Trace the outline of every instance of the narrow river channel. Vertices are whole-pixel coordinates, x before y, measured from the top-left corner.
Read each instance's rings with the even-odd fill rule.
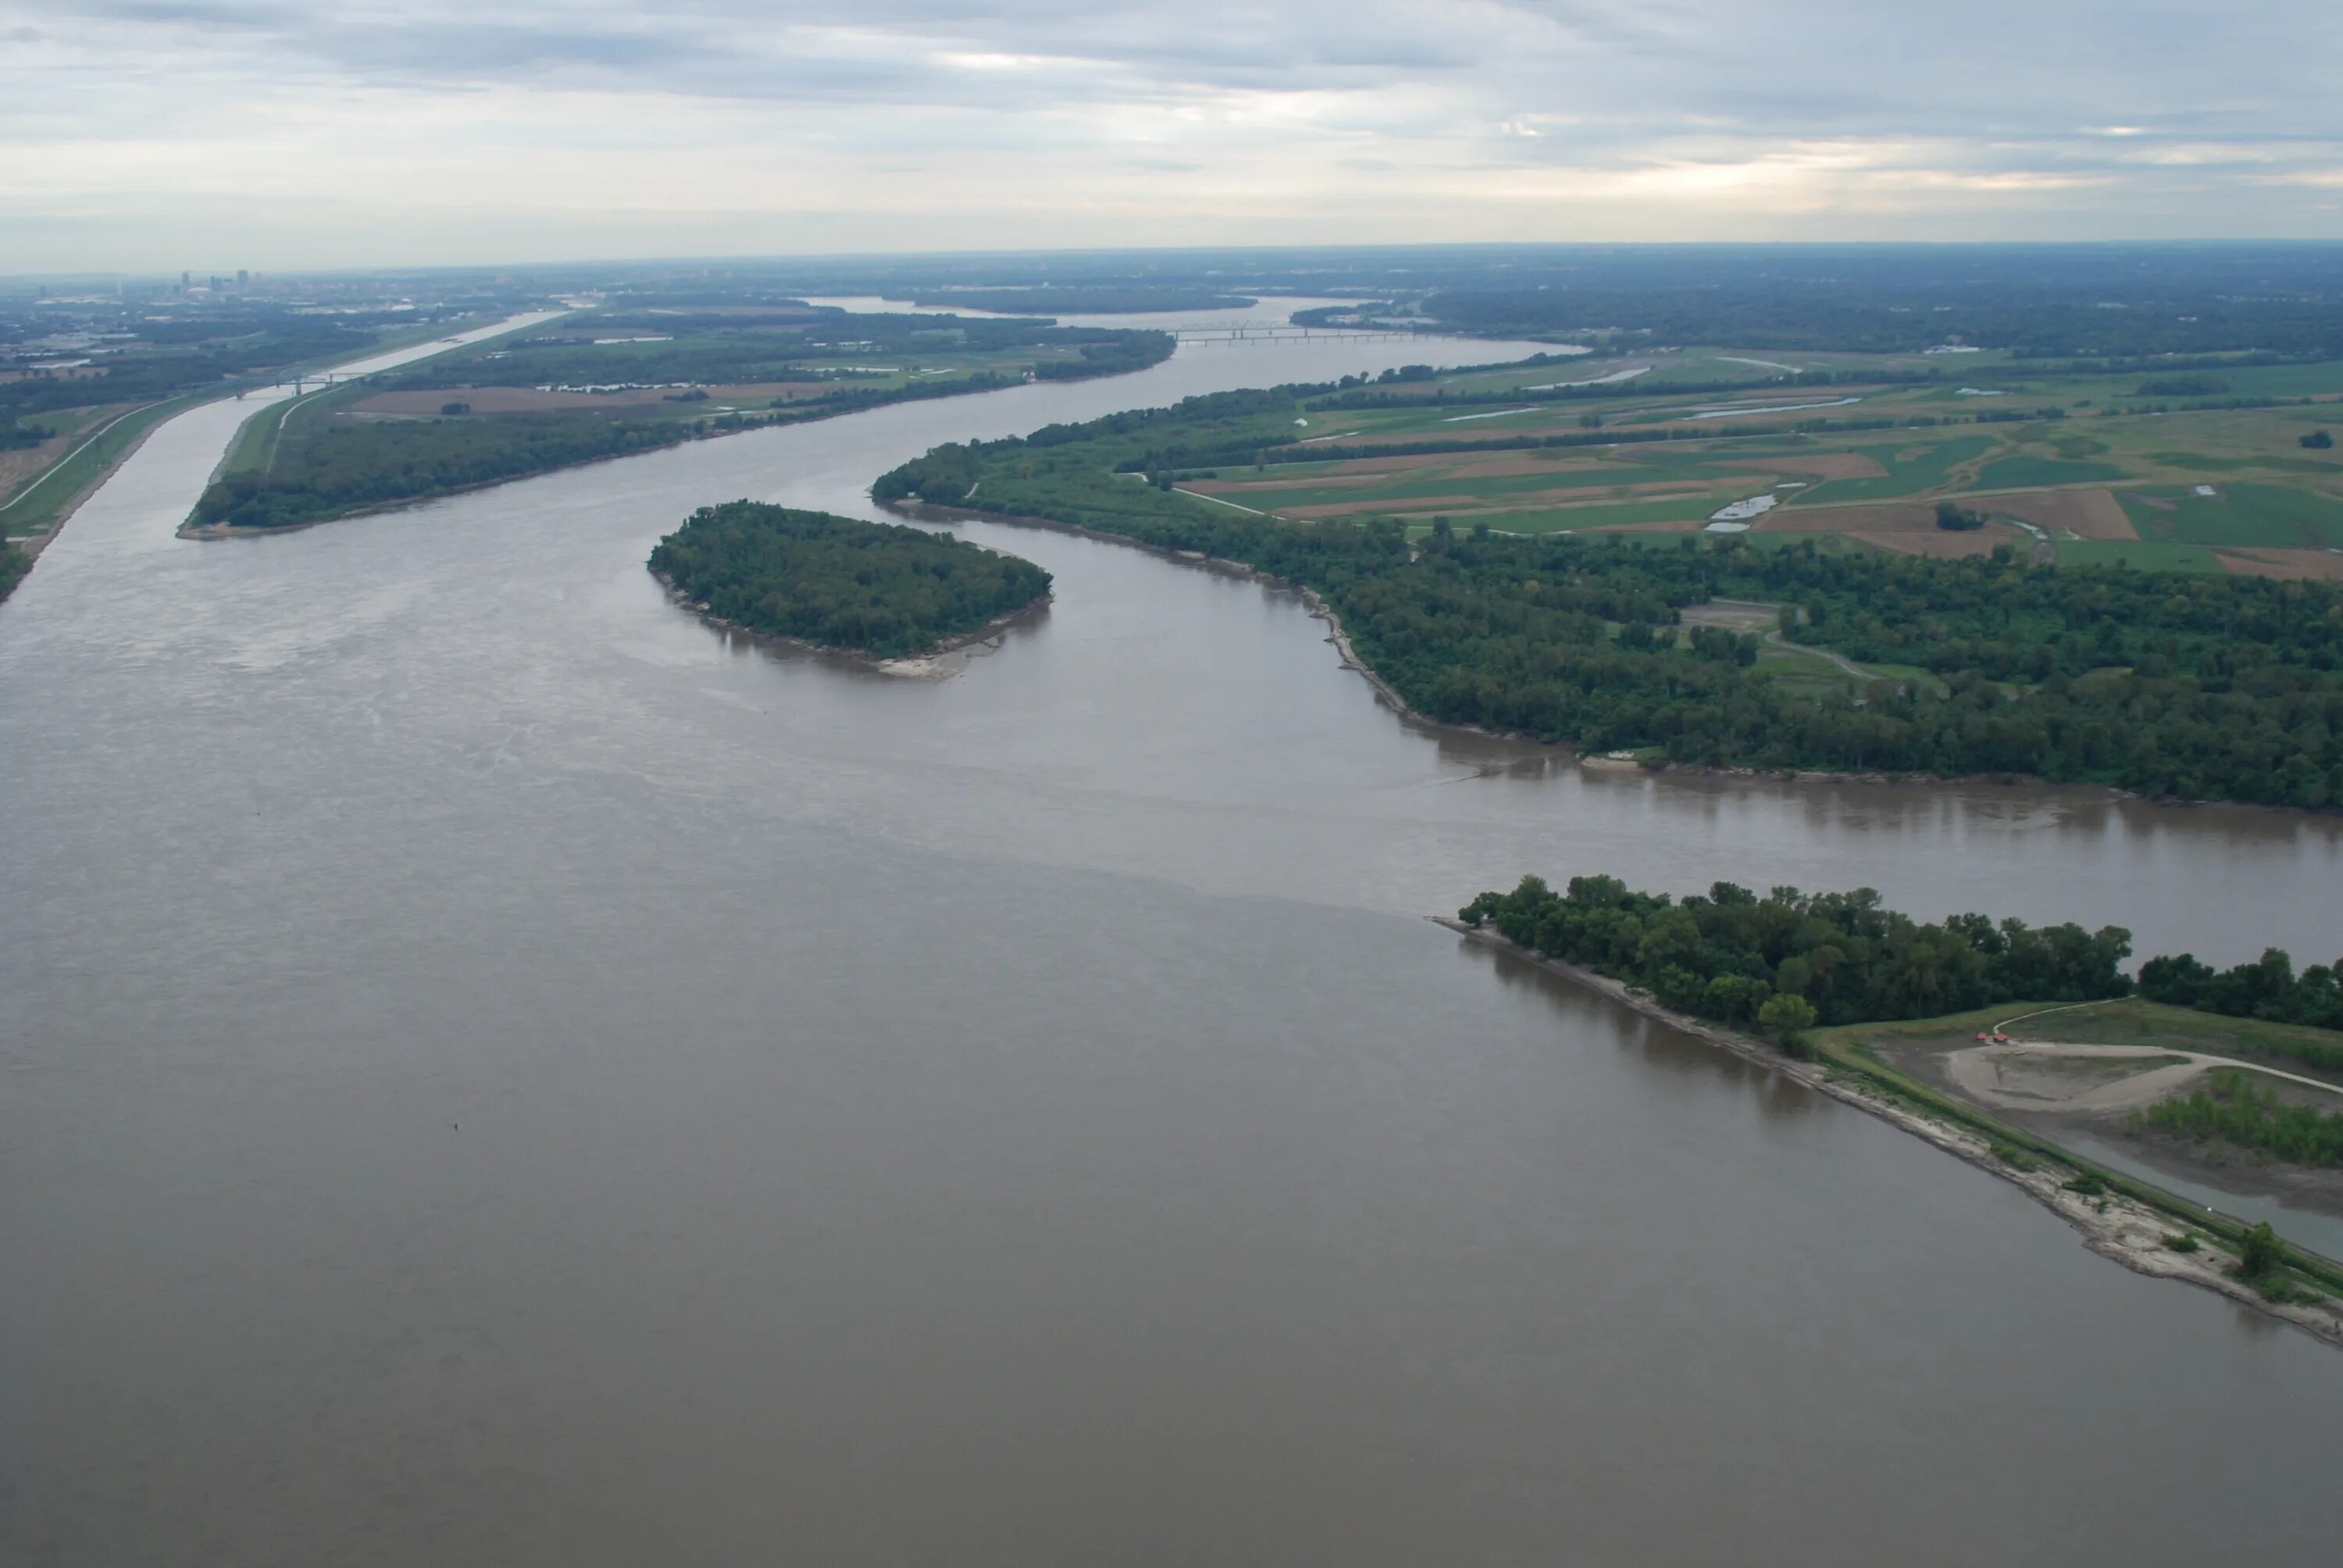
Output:
[[[2158,809],[2080,793],[1590,775],[1535,749],[1422,732],[1383,709],[1289,597],[1104,543],[990,523],[963,528],[1057,574],[1057,604],[952,681],[902,681],[729,641],[664,602],[642,559],[693,506],[746,496],[869,516],[871,477],[929,446],[1232,387],[1528,347],[1316,340],[1191,348],[1141,376],[920,404],[681,447],[268,540],[196,544],[172,536],[235,425],[216,408],[167,426],[74,518],[0,618],[0,1558],[11,1563],[2330,1563],[2343,1523],[2343,1356],[2210,1295],[2125,1273],[2012,1190],[1889,1129],[1424,924],[1488,885],[1602,869],[1662,887],[1875,885],[1902,907],[2127,924],[2143,950],[2336,956],[2343,824],[2266,811]]]

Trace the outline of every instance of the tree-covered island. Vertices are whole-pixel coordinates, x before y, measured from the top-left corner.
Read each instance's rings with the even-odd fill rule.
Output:
[[[1051,575],[1031,563],[961,540],[902,525],[880,524],[743,500],[703,508],[654,548],[649,569],[705,613],[745,630],[881,658],[907,658],[973,633],[1047,597]]]

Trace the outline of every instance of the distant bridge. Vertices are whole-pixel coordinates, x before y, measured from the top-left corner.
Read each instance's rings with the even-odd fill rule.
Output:
[[[310,373],[307,372],[282,377],[268,385],[273,388],[292,387],[297,397],[311,388],[319,388],[346,382],[367,379],[374,372],[357,373],[335,370]],[[236,396],[241,398],[245,392],[239,391]]]
[[[1197,324],[1169,329],[1177,341],[1183,343],[1265,343],[1320,339],[1367,340],[1404,338],[1417,336],[1414,332],[1390,328],[1366,329],[1304,327],[1289,324],[1269,325],[1258,323],[1227,322]]]

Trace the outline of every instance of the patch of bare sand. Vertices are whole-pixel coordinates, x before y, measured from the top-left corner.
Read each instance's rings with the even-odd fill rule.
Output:
[[[1950,1051],[1944,1060],[1947,1077],[1964,1092],[1982,1103],[2005,1109],[2069,1111],[2123,1111],[2155,1103],[2182,1091],[2208,1070],[2204,1062],[2152,1048],[2065,1046],[2051,1050],[2032,1046],[1986,1044]]]
[[[2091,540],[2135,540],[2139,537],[2115,494],[2106,489],[2088,489],[1995,497],[1980,504],[1983,510],[2016,517],[2051,532],[2066,531]]]
[[[2322,549],[2224,547],[2214,551],[2217,558],[2229,574],[2292,580],[2343,581],[2343,555]]]

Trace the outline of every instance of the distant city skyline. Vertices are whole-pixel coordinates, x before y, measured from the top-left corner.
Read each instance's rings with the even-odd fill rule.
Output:
[[[2343,238],[2343,115],[2331,86],[2343,14],[2273,5],[1981,2],[1926,15],[1823,0],[1759,9],[1709,1],[1151,7],[1118,0],[1072,12],[1024,0],[760,6],[715,0],[665,5],[422,1],[355,10],[268,0],[90,0],[75,8],[0,0],[0,272],[208,272],[869,251],[1492,241]]]

